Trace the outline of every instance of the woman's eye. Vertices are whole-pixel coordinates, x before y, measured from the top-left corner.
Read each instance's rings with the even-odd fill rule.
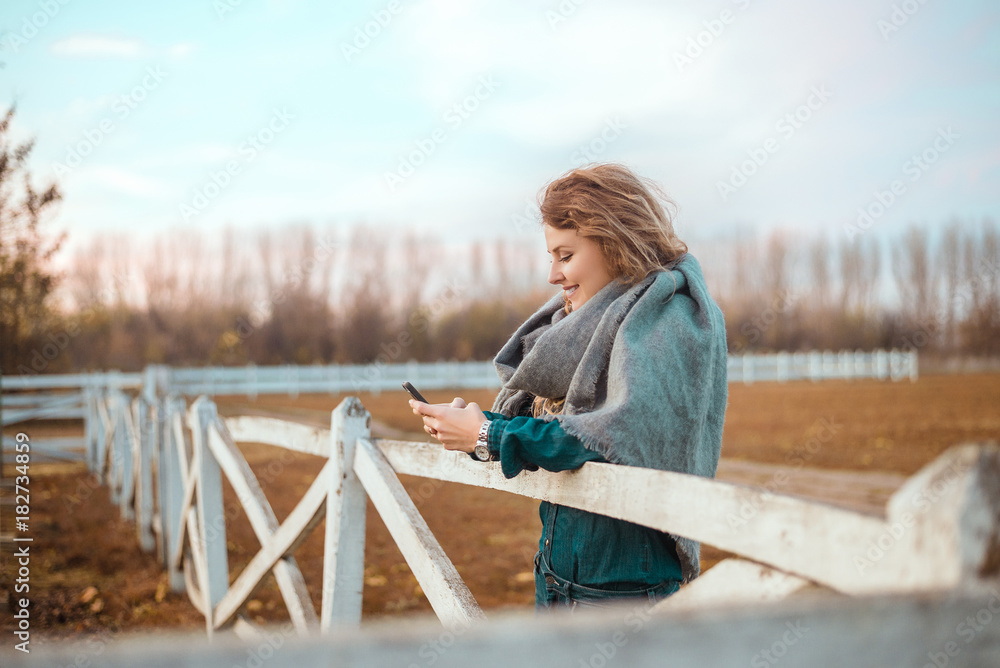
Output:
[[[559,260],[561,262],[566,262],[573,256],[571,255],[565,255],[567,256],[560,257]]]

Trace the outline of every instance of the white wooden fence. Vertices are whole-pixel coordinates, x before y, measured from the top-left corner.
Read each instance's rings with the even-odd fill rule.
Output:
[[[355,397],[346,399],[332,412],[329,429],[262,417],[219,418],[212,400],[203,396],[188,406],[177,396],[158,401],[141,396],[131,401],[119,390],[90,402],[97,428],[89,431],[87,461],[109,486],[126,516],[135,518],[139,537],[145,549],[158,549],[176,589],[184,589],[205,617],[208,635],[228,627],[251,639],[257,631],[240,616],[244,606],[269,572],[274,574],[297,634],[306,635],[360,623],[364,564],[365,509],[369,498],[381,516],[440,620],[449,627],[467,627],[486,618],[398,480],[399,473],[495,489],[603,514],[695,539],[739,555],[721,563],[657,607],[661,611],[690,609],[721,601],[732,603],[777,600],[811,584],[852,596],[969,590],[1000,575],[1000,447],[993,444],[956,446],[910,479],[891,497],[883,516],[872,516],[751,487],[676,473],[595,463],[569,473],[523,472],[511,481],[504,478],[497,463],[481,463],[431,444],[371,438],[369,414]],[[325,458],[326,463],[293,511],[280,524],[238,447],[239,442],[263,443]],[[224,474],[234,491],[262,547],[234,579],[229,574],[221,478]],[[297,548],[325,517],[323,577],[320,612],[314,609],[294,556]]]
[[[79,389],[73,389],[67,392],[51,393],[36,393],[4,395],[2,399],[2,413],[0,413],[0,423],[5,426],[36,420],[78,420],[88,417],[86,392]],[[80,451],[83,444],[79,438],[66,438],[43,438],[33,439],[32,448],[34,461],[49,460],[65,460],[78,461],[83,459],[83,455]],[[3,436],[2,443],[4,451],[13,451],[17,445],[15,439],[10,436]]]
[[[421,389],[488,389],[500,387],[494,364],[488,361],[349,365],[205,367],[179,368],[151,365],[142,373],[105,372],[89,374],[21,376],[7,376],[2,379],[4,390],[50,390],[54,388],[72,388],[78,390],[90,388],[141,389],[164,396],[172,392],[187,396],[210,395],[256,395],[320,393],[341,394],[398,390],[402,381],[408,380]],[[747,383],[773,381],[848,379],[916,380],[918,375],[917,351],[877,350],[872,352],[852,351],[729,355],[728,360],[728,382]]]
[[[916,351],[878,350],[872,352],[852,351],[826,352],[806,352],[766,354],[730,355],[728,359],[728,381],[749,384],[756,382],[771,381],[783,382],[795,380],[809,380],[813,381],[837,379],[852,380],[869,378],[898,381],[905,379],[916,381],[918,376],[918,359]]]
[[[140,373],[103,372],[99,373],[5,376],[0,381],[5,392],[0,399],[2,424],[7,425],[34,419],[80,419],[84,414],[85,392],[89,390],[118,390],[141,391],[148,397],[161,397],[173,394],[191,397],[202,395],[245,395],[252,399],[260,395],[277,394],[328,393],[332,395],[348,393],[398,391],[402,382],[407,379],[421,389],[487,389],[500,387],[493,362],[452,362],[422,363],[410,362],[402,364],[212,367],[180,368],[152,365]],[[773,381],[848,379],[916,380],[918,372],[917,351],[878,351],[869,352],[825,352],[730,355],[728,361],[728,382],[749,384],[754,382]],[[80,439],[64,438],[41,441],[36,448],[39,454],[52,458],[80,459],[83,443]],[[4,449],[13,448],[13,439],[3,440]]]
[[[599,513],[701,541],[736,554],[652,609],[651,614],[680,615],[722,603],[729,606],[782,600],[808,586],[863,598],[890,623],[902,654],[927,646],[930,657],[941,633],[927,633],[928,624],[961,623],[961,614],[993,609],[985,593],[1000,590],[1000,450],[996,443],[962,445],[950,450],[907,481],[891,498],[882,515],[867,515],[758,488],[663,471],[590,463],[571,473],[523,472],[511,481],[504,478],[497,463],[481,463],[431,444],[371,438],[369,415],[357,398],[347,398],[332,412],[329,429],[251,415],[222,419],[206,395],[189,404],[180,395],[158,396],[147,372],[146,391],[133,398],[120,388],[84,390],[86,462],[110,489],[124,516],[133,519],[141,546],[159,553],[175,590],[184,590],[204,617],[209,638],[226,628],[252,643],[269,636],[243,618],[244,606],[269,573],[274,575],[297,636],[326,635],[360,625],[363,589],[365,512],[370,499],[385,523],[439,619],[447,629],[475,629],[486,617],[398,480],[404,474],[495,489]],[[324,458],[324,466],[294,509],[280,524],[239,448],[239,442],[263,443]],[[581,641],[580,630],[598,628],[545,621],[516,623],[497,634],[476,635],[484,665],[507,663],[513,656],[539,657]],[[224,474],[262,547],[240,573],[230,576],[221,480]],[[865,632],[858,609],[848,606],[827,619],[808,662],[787,665],[845,665],[843,647]],[[719,651],[717,636],[701,626],[699,638],[635,642],[636,664],[655,665],[663,653],[680,652],[703,657]],[[323,583],[316,612],[295,557],[295,551],[324,518]],[[996,657],[1000,623],[974,636],[974,647],[948,665],[979,665],[982,657]],[[774,614],[743,616],[741,630],[727,626],[726,637],[742,637],[752,628],[756,639],[783,631]],[[383,638],[369,665],[385,665],[394,651]],[[914,595],[933,595],[931,607],[881,595]],[[105,656],[107,665],[130,665],[137,654],[130,654]],[[468,649],[455,652],[439,665],[459,665],[470,656]],[[346,655],[360,657],[354,641],[336,634]],[[191,665],[209,665],[224,653],[191,659]],[[314,645],[304,654],[319,662],[326,654]],[[824,614],[813,609],[799,618],[813,619]]]

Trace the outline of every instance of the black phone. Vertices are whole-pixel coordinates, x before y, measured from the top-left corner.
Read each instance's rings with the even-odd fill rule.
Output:
[[[412,384],[408,381],[404,381],[401,386],[416,400],[425,403],[429,403]]]

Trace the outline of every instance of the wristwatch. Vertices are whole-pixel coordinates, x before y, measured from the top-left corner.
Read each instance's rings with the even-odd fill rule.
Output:
[[[491,421],[487,420],[483,422],[480,428],[475,446],[472,454],[474,458],[480,461],[490,461],[492,458],[488,446],[488,434]]]

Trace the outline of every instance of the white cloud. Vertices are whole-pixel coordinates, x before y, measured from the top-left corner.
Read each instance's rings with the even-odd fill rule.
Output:
[[[143,169],[156,169],[166,167],[178,167],[186,170],[195,168],[199,169],[206,165],[212,166],[219,165],[230,159],[238,157],[237,147],[216,142],[180,145],[143,155],[133,163],[136,168]]]
[[[176,60],[186,59],[195,52],[196,46],[190,42],[185,42],[170,46],[167,50],[167,54],[171,59]]]
[[[52,55],[74,58],[100,58],[104,57],[129,59],[138,57],[144,54],[147,49],[139,39],[115,37],[93,34],[81,34],[64,38],[53,43],[50,48]]]
[[[86,175],[88,182],[98,184],[115,191],[142,197],[161,197],[169,193],[170,189],[160,180],[148,178],[126,170],[114,167],[100,166],[87,170]]]

